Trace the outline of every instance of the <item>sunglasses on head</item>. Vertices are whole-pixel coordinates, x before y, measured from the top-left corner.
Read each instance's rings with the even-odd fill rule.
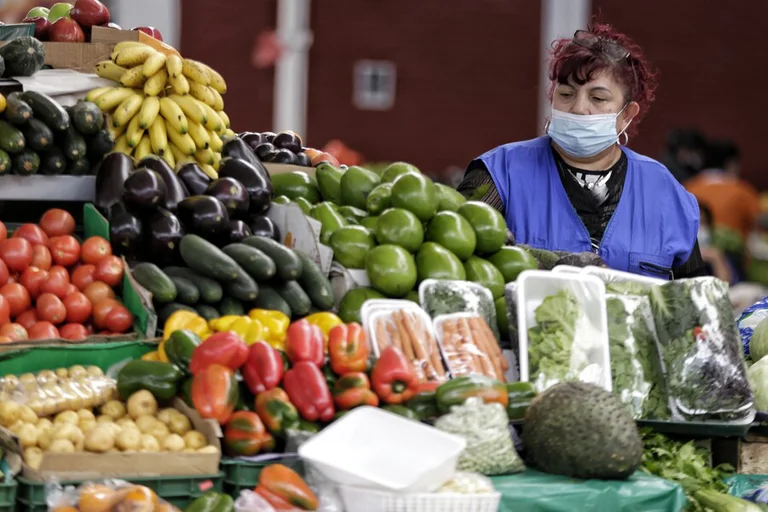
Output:
[[[572,42],[585,48],[601,54],[613,62],[618,62],[629,58],[631,53],[615,41],[601,37],[587,30],[577,30],[574,34]]]

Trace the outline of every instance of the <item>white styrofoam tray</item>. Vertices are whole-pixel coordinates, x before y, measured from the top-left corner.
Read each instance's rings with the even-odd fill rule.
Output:
[[[557,273],[580,274],[584,274],[584,268],[568,265],[558,265],[553,267],[551,271]]]
[[[369,341],[369,346],[377,357],[379,356],[377,345],[374,341],[375,335],[371,328],[375,319],[380,317],[379,313],[389,313],[402,310],[425,313],[418,304],[412,301],[401,299],[368,299],[362,305],[360,311],[360,316],[366,337]],[[431,325],[431,320],[427,315],[427,325]]]
[[[612,269],[594,266],[586,266],[583,270],[584,274],[596,276],[601,279],[604,283],[627,282],[639,284],[649,291],[652,286],[665,284],[670,281],[662,279],[650,277]]]
[[[326,477],[337,484],[400,492],[433,492],[454,475],[459,456],[467,445],[464,438],[374,407],[364,406],[351,411],[299,447],[299,455],[311,464]]]
[[[605,284],[598,277],[582,274],[558,273],[536,270],[523,271],[518,277],[517,303],[520,356],[520,380],[528,382],[530,378],[528,355],[528,329],[536,325],[535,311],[545,298],[567,289],[580,303],[583,313],[576,328],[576,334],[573,346],[582,348],[588,363],[587,369],[581,372],[580,380],[600,385],[610,392],[612,388],[605,291]],[[544,383],[534,383],[540,391],[549,386]]]

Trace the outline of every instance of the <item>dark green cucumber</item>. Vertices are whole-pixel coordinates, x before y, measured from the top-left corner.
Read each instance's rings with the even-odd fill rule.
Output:
[[[0,175],[5,175],[11,172],[12,166],[12,162],[10,157],[6,151],[0,150]]]
[[[319,265],[307,255],[299,251],[294,251],[302,261],[303,270],[298,282],[311,300],[313,305],[322,310],[327,311],[332,309],[335,303],[333,289],[329,280],[320,269]]]
[[[132,274],[135,280],[143,287],[151,293],[155,302],[160,303],[168,303],[173,302],[176,298],[178,293],[174,282],[153,263],[143,262],[136,265],[132,270]]]
[[[190,268],[174,266],[164,267],[163,272],[170,277],[181,277],[189,280],[195,284],[199,291],[201,300],[209,304],[214,304],[220,302],[223,296],[223,290],[221,284],[214,280],[199,274]]]
[[[80,176],[87,175],[90,173],[91,167],[90,161],[86,158],[81,158],[76,160],[68,162],[67,167],[67,175]]]
[[[245,309],[240,301],[228,296],[225,296],[219,304],[217,308],[222,316],[232,315],[241,316],[245,314]]]
[[[86,137],[87,154],[89,158],[96,159],[100,159],[114,149],[114,140],[108,129],[103,129],[92,135]]]
[[[80,134],[86,135],[90,135],[94,134],[103,128],[104,124],[104,117],[102,112],[94,103],[86,101],[79,101],[69,112],[71,118],[71,122]]]
[[[21,131],[6,121],[0,120],[0,148],[10,154],[14,154],[19,153],[25,149],[25,140]]]
[[[248,245],[240,243],[233,243],[222,248],[223,252],[228,255],[234,260],[254,279],[258,281],[271,279],[276,273],[276,263],[260,250]]]
[[[267,256],[272,259],[276,266],[276,275],[281,279],[287,281],[298,279],[301,275],[302,271],[302,264],[301,260],[292,249],[286,247],[272,239],[261,236],[252,236],[243,240],[243,243],[261,251]]]
[[[202,317],[209,321],[220,317],[221,315],[217,309],[210,305],[204,304],[196,304],[195,308]]]
[[[180,253],[182,258],[187,265],[194,270],[203,275],[222,282],[228,282],[237,278],[243,271],[235,261],[215,246],[201,237],[193,234],[189,234],[182,237],[180,244]]]
[[[47,95],[34,91],[25,91],[20,95],[20,99],[27,103],[31,108],[35,117],[41,120],[52,129],[58,131],[65,131],[70,125],[70,116],[60,104]]]
[[[70,160],[74,161],[87,157],[87,148],[85,139],[72,125],[64,131],[64,135],[62,148],[66,157]]]
[[[290,306],[274,288],[265,284],[259,284],[259,295],[254,302],[255,308],[280,311],[290,318],[293,316]]]
[[[240,268],[240,273],[236,279],[225,284],[226,294],[238,300],[246,302],[252,302],[257,298],[259,290],[257,283],[253,279],[246,271]]]
[[[311,311],[312,303],[306,292],[302,288],[297,281],[288,281],[284,282],[273,282],[272,284],[276,292],[283,298],[290,308],[294,318],[307,315]]]
[[[170,279],[174,284],[177,291],[176,299],[175,300],[180,303],[190,305],[194,305],[200,300],[200,293],[198,289],[192,281],[183,277],[169,276]]]
[[[158,322],[157,321],[158,329],[159,327],[162,331],[162,327],[173,313],[180,310],[189,311],[189,312],[198,313],[197,310],[189,306],[175,302],[171,302],[163,305],[157,312]]]
[[[38,171],[40,164],[40,159],[37,153],[30,150],[25,150],[12,156],[12,170],[14,174],[25,176],[33,175]]]
[[[64,173],[67,168],[67,162],[62,150],[54,145],[46,151],[40,154],[41,163],[40,164],[39,173],[45,175],[58,175]]]
[[[22,129],[27,149],[31,149],[37,151],[43,151],[48,149],[53,143],[54,135],[51,129],[41,121],[32,117]]]
[[[6,101],[6,108],[4,113],[9,122],[15,125],[21,126],[27,123],[33,114],[31,107],[19,97],[20,92],[14,92],[7,96]]]

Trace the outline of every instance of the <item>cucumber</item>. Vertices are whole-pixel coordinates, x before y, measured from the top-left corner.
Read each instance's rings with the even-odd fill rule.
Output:
[[[206,303],[211,304],[215,304],[222,300],[223,294],[223,290],[221,284],[214,280],[203,276],[197,273],[190,268],[174,266],[170,266],[163,269],[164,273],[171,277],[181,277],[190,280],[198,288],[200,295],[200,299]]]
[[[84,138],[73,126],[69,126],[64,132],[62,148],[66,157],[70,160],[74,161],[87,157],[87,146]]]
[[[274,288],[265,284],[259,284],[259,295],[254,302],[254,306],[261,309],[281,311],[290,318],[292,317],[292,312],[290,307],[288,304]]]
[[[25,91],[20,95],[20,99],[27,103],[31,108],[35,117],[41,120],[52,129],[58,131],[65,131],[70,125],[70,118],[68,114],[60,104],[45,94],[34,91]]]
[[[33,175],[38,171],[40,164],[40,159],[36,152],[25,150],[17,154],[12,157],[12,170],[14,174],[25,176]]]
[[[67,168],[67,161],[61,149],[55,146],[52,146],[46,151],[40,154],[41,163],[40,161],[39,173],[45,175],[58,175],[64,173]]]
[[[195,307],[199,314],[208,321],[218,318],[221,316],[218,310],[211,305],[203,304],[197,304]]]
[[[307,255],[299,251],[294,251],[302,261],[303,269],[302,273],[298,281],[301,286],[312,302],[312,304],[321,310],[327,311],[332,309],[335,303],[333,289],[329,280],[324,274],[316,263]]]
[[[7,96],[6,101],[6,108],[4,112],[7,119],[10,123],[20,126],[26,124],[33,114],[31,107],[25,102],[19,98],[20,92],[14,92]]]
[[[38,151],[43,151],[49,148],[53,143],[54,136],[52,130],[40,120],[33,118],[32,117],[22,129],[25,140],[26,148]]]
[[[100,109],[92,102],[84,101],[80,101],[71,108],[70,114],[71,122],[80,134],[86,135],[90,135],[94,134],[103,128],[104,124],[104,116]]]
[[[12,166],[12,162],[10,157],[6,151],[0,150],[0,175],[8,174],[11,170]]]
[[[258,286],[251,276],[242,269],[240,269],[240,275],[234,280],[226,283],[226,294],[240,301],[251,302],[257,298],[259,290]]]
[[[86,158],[81,158],[76,160],[68,162],[67,169],[67,175],[79,176],[88,175],[91,169],[90,161]]]
[[[193,234],[183,236],[179,245],[181,256],[185,263],[192,269],[205,276],[224,282],[235,280],[244,272],[234,260],[212,244],[201,237]]]
[[[251,246],[240,243],[233,243],[222,248],[223,252],[228,255],[234,260],[254,279],[258,281],[271,279],[276,274],[276,263],[261,251]]]
[[[245,310],[242,304],[237,300],[231,297],[225,296],[219,304],[217,308],[222,316],[232,315],[241,316],[245,314]]]
[[[297,279],[301,276],[302,270],[302,264],[301,260],[294,251],[269,238],[261,236],[252,236],[243,240],[243,243],[261,251],[267,256],[272,259],[276,266],[276,276],[283,280],[288,281]]]
[[[158,320],[157,324],[162,332],[162,327],[173,313],[180,310],[183,310],[195,313],[198,313],[197,310],[189,306],[175,302],[171,302],[164,305],[158,310],[157,314]]]
[[[0,148],[10,154],[20,153],[25,147],[25,140],[21,131],[6,121],[0,120]]]
[[[273,283],[275,291],[283,298],[290,308],[294,318],[298,317],[302,317],[308,314],[312,307],[312,303],[310,299],[297,281],[287,281],[280,283]]]
[[[168,276],[177,289],[176,301],[183,304],[191,305],[195,305],[198,301],[200,297],[200,293],[198,289],[191,280],[181,277]]]
[[[135,280],[143,287],[151,293],[155,302],[160,303],[168,303],[173,302],[176,298],[178,293],[174,282],[153,263],[143,262],[138,264],[133,268],[132,273]]]

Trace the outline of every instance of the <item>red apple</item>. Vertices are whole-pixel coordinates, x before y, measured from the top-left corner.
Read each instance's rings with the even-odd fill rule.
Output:
[[[49,40],[53,42],[85,42],[85,35],[82,29],[78,23],[70,18],[59,18],[51,27],[49,33]]]
[[[70,17],[76,21],[85,30],[95,25],[102,25],[110,22],[110,13],[106,6],[98,0],[76,0],[70,12]]]
[[[52,25],[45,17],[36,17],[32,18],[25,18],[21,23],[33,23],[35,26],[34,37],[41,41],[47,41],[49,36],[49,32]]]
[[[163,40],[162,36],[159,30],[153,27],[146,26],[148,27],[135,27],[131,30],[141,31],[160,41],[164,41]]]

